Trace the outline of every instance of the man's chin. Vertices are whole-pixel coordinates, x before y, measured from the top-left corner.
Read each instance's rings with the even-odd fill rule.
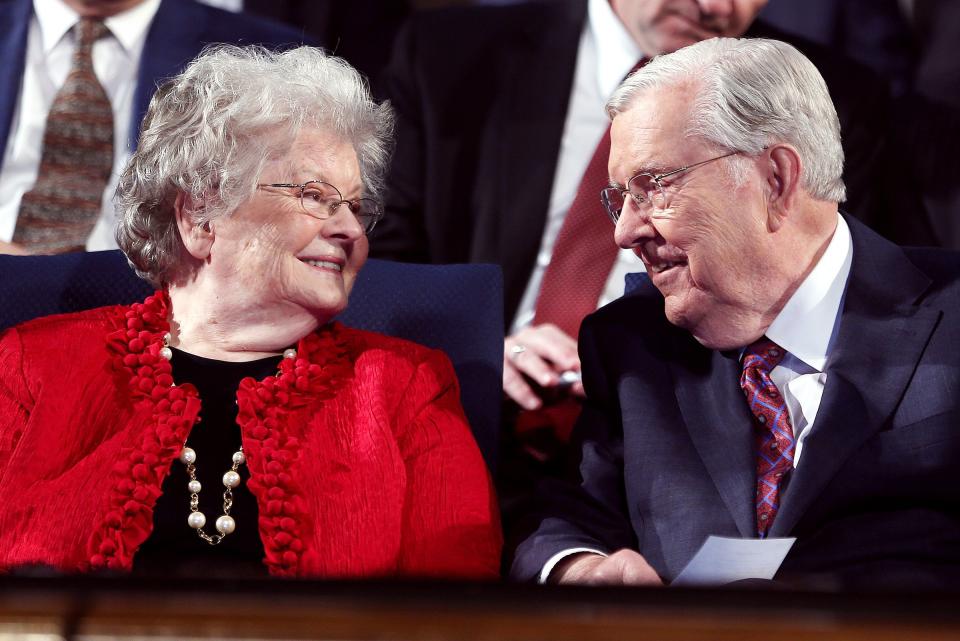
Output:
[[[762,336],[764,330],[751,329],[728,323],[714,324],[703,322],[696,326],[685,327],[696,341],[706,348],[717,351],[740,349],[754,342]]]
[[[695,314],[688,306],[684,306],[675,301],[671,304],[669,297],[665,305],[665,314],[668,321],[672,324],[689,332],[696,341],[708,349],[717,350],[724,350],[742,347],[743,343],[738,343],[740,333],[726,323],[712,323],[705,313]]]

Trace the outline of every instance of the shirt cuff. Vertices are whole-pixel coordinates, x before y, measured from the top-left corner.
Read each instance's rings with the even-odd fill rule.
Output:
[[[563,559],[576,553],[587,552],[593,553],[605,557],[609,555],[605,552],[591,548],[579,547],[581,548],[572,548],[561,551],[551,557],[544,565],[538,577],[537,584],[546,584],[548,577],[556,565]]]

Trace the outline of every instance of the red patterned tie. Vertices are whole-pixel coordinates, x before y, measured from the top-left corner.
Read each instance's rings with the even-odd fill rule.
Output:
[[[776,516],[779,505],[780,485],[783,475],[793,469],[795,442],[793,431],[785,401],[770,377],[770,371],[780,363],[784,356],[784,350],[768,339],[764,338],[747,347],[744,353],[742,365],[741,385],[749,406],[756,419],[755,428],[757,459],[757,479],[756,502],[757,530],[760,538],[765,538]]]
[[[600,202],[600,191],[610,182],[607,168],[610,149],[610,131],[609,126],[597,146],[580,182],[577,193],[567,213],[553,249],[550,263],[545,271],[535,308],[534,325],[551,322],[575,339],[578,335],[580,323],[586,315],[594,311],[614,264],[618,251],[613,235],[613,230]],[[635,65],[631,73],[646,63],[645,58]]]
[[[613,237],[613,229],[601,206],[599,193],[608,183],[607,163],[610,149],[610,132],[608,127],[597,147],[582,178],[576,197],[569,209],[556,241],[550,263],[546,269],[535,309],[534,324],[553,323],[570,336],[577,337],[582,319],[596,309],[598,300],[615,261],[618,249]]]
[[[33,253],[60,253],[83,250],[87,239],[100,215],[103,193],[111,174],[113,162],[113,115],[110,102],[93,69],[91,55],[93,43],[109,32],[101,20],[83,17],[75,28],[77,45],[73,56],[71,69],[63,86],[56,95],[47,118],[37,182],[22,198],[13,241],[24,246]]]

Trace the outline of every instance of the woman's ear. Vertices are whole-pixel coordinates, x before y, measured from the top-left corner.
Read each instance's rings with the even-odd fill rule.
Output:
[[[782,227],[784,220],[794,211],[799,193],[802,168],[802,161],[795,148],[787,144],[778,144],[771,147],[768,153],[767,167],[768,207],[768,226],[773,232]]]
[[[205,261],[209,255],[214,239],[214,235],[209,222],[200,222],[202,218],[203,205],[197,202],[189,195],[181,191],[176,197],[174,204],[175,217],[182,242],[188,253],[198,260]]]

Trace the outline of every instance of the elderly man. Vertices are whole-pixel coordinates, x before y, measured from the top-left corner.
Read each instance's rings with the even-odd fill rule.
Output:
[[[791,536],[797,539],[776,577],[841,587],[956,587],[960,568],[960,433],[956,429],[960,398],[960,256],[936,250],[902,250],[837,210],[844,198],[843,159],[837,116],[822,77],[794,47],[772,40],[713,39],[656,59],[624,82],[607,105],[613,121],[608,187],[601,198],[616,226],[616,241],[642,258],[653,284],[598,311],[584,322],[579,344],[588,399],[575,432],[582,451],[578,478],[545,492],[546,508],[537,530],[520,545],[512,570],[516,578],[578,583],[647,584],[673,580],[709,535],[745,538]]]

